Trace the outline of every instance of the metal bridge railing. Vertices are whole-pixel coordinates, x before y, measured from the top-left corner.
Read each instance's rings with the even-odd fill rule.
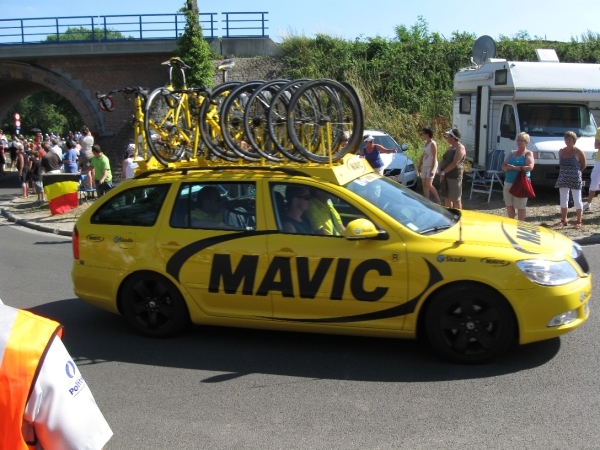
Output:
[[[178,39],[184,31],[186,23],[184,14],[173,14],[114,15],[98,16],[84,16],[20,19],[0,19],[0,45],[18,45],[23,44],[101,42],[132,40]],[[224,12],[225,17],[222,37],[267,37],[265,12]],[[217,13],[200,13],[200,21],[205,39],[213,39],[219,36]],[[230,19],[229,15],[235,15],[235,20]],[[236,26],[231,26],[234,21]]]

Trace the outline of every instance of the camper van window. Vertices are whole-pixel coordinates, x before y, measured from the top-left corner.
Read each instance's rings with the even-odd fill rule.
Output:
[[[469,94],[465,94],[460,96],[460,101],[459,110],[460,114],[470,114],[471,110],[471,95]]]
[[[511,105],[504,105],[502,113],[500,128],[501,136],[503,138],[507,138],[511,140],[516,140],[516,120],[515,116],[514,109]]]
[[[499,70],[495,71],[495,85],[506,85],[507,83],[507,69],[501,69],[503,70]]]
[[[595,135],[596,125],[594,119],[587,106],[583,105],[555,104],[519,104],[517,107],[520,125],[521,130],[530,134],[530,136],[563,136],[566,131],[573,131],[579,136],[591,136]]]

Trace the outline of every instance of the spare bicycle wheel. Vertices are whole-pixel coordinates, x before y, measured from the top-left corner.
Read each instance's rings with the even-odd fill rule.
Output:
[[[336,81],[323,79],[304,84],[293,96],[288,107],[287,120],[288,134],[295,148],[308,159],[315,162],[324,163],[337,161],[352,149],[356,149],[360,142],[364,121],[359,99],[348,91],[345,87]]]
[[[296,79],[282,86],[275,94],[271,100],[267,118],[267,126],[270,138],[275,146],[284,156],[293,161],[298,162],[305,162],[306,158],[296,150],[289,137],[287,125],[287,113],[291,97],[304,84],[311,81],[310,79]]]
[[[268,128],[268,114],[274,97],[281,87],[289,82],[289,80],[275,80],[265,83],[254,91],[248,100],[248,103],[245,109],[243,121],[248,142],[252,148],[263,157],[269,161],[278,162],[283,162],[284,158],[280,153],[270,136]]]
[[[244,160],[251,162],[260,162],[261,156],[250,146],[244,125],[244,116],[249,98],[255,90],[264,84],[264,81],[252,81],[241,84],[231,91],[224,102],[220,111],[220,124],[224,140],[228,148]]]
[[[199,119],[201,138],[204,144],[212,154],[219,158],[232,162],[237,162],[240,157],[231,150],[227,148],[222,132],[220,124],[220,111],[224,102],[227,98],[232,90],[240,84],[239,82],[222,83],[211,91],[210,98],[205,98],[200,108]]]

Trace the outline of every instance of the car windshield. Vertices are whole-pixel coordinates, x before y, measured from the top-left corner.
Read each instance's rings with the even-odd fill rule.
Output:
[[[376,206],[407,228],[414,232],[426,235],[437,233],[447,229],[454,225],[459,219],[458,214],[429,201],[400,184],[383,177],[373,174],[368,174],[352,181],[344,187]]]
[[[553,104],[518,104],[518,112],[520,125],[520,129],[532,136],[563,136],[565,132],[572,131],[576,133],[578,137],[585,136],[594,136],[596,132],[596,124],[592,115],[587,106],[583,105]]]

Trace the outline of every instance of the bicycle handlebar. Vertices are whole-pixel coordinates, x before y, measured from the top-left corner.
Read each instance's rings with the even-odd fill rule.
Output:
[[[171,67],[175,67],[181,70],[182,69],[188,69],[190,68],[181,58],[177,57],[176,57],[169,58],[171,59],[160,64],[162,65],[166,65]]]
[[[100,100],[106,111],[111,111],[110,104],[105,100],[113,94],[119,92],[125,95],[135,94],[138,96],[147,97],[149,92],[148,88],[138,86],[136,87],[128,87],[117,89],[110,91],[106,94],[102,94],[97,90],[95,94],[96,98]]]

